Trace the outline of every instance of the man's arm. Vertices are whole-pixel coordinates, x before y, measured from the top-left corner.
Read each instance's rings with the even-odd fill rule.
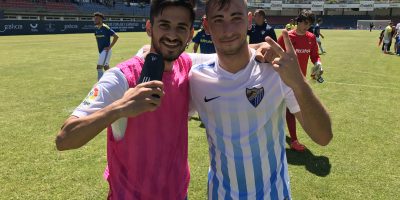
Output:
[[[199,47],[199,43],[194,43],[193,49],[193,53],[197,53],[198,47]]]
[[[79,118],[73,116],[66,120],[56,138],[56,146],[58,150],[62,150],[75,149],[81,147],[92,139],[108,126],[118,119],[124,117],[134,117],[145,112],[153,111],[160,105],[163,94],[163,84],[159,81],[152,81],[146,83],[140,84],[135,87],[128,90],[123,97],[102,109],[88,116]],[[161,97],[157,98],[153,96],[155,94]]]
[[[119,38],[119,37],[116,33],[112,36],[113,38],[112,43],[110,45],[108,49],[111,49],[115,44],[118,40]]]
[[[282,35],[286,49],[286,52],[275,42],[271,38],[267,38],[267,42],[271,45],[271,48],[280,56],[274,59],[273,63],[274,70],[278,72],[283,82],[292,89],[299,105],[301,111],[295,114],[306,132],[312,140],[321,145],[327,145],[333,137],[330,118],[328,113],[322,104],[312,91],[312,90],[301,73],[295,50],[289,38],[287,31],[284,30]]]
[[[277,38],[274,28],[271,27],[269,30],[270,32],[269,36],[275,41],[277,41]]]
[[[305,131],[313,141],[320,145],[324,146],[328,144],[332,138],[331,120],[327,111],[320,101],[315,95],[312,90],[310,86],[304,80],[303,84],[299,85],[298,87],[292,88],[297,101],[299,105],[301,111],[294,114],[302,126]]]
[[[312,38],[313,37],[311,45],[312,45],[310,49],[310,58],[312,62],[314,65],[318,62],[321,63],[320,57],[318,53],[318,47],[315,36],[313,34]]]

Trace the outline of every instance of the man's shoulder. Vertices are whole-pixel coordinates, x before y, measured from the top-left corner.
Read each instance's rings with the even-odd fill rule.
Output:
[[[144,59],[138,56],[133,56],[133,57],[118,64],[117,64],[116,68],[117,67],[121,69],[126,68],[131,68],[133,70],[137,69],[141,69],[142,68],[144,63]]]
[[[265,24],[265,29],[268,30],[274,30],[274,28],[270,25],[266,23]]]
[[[215,60],[210,60],[210,61],[200,64],[193,66],[191,69],[192,72],[200,73],[204,70],[212,69],[215,68]]]
[[[108,30],[112,29],[108,26],[108,25],[103,23],[102,27],[103,27]]]
[[[315,38],[315,36],[312,32],[306,31],[306,37],[309,38]]]

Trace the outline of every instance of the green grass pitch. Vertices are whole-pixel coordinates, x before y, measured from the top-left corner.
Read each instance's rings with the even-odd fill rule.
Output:
[[[96,80],[97,48],[93,34],[72,34],[66,35],[10,36],[0,38],[0,165],[0,199],[106,199],[109,185],[103,179],[102,175],[106,162],[106,135],[104,131],[81,149],[64,152],[56,152],[54,139],[63,122],[87,94]],[[383,55],[377,45],[379,32],[330,30],[321,30],[326,37],[323,41],[327,54],[321,56],[325,72],[325,83],[320,84],[309,82],[329,110],[332,118],[334,135],[332,142],[326,147],[320,147],[313,143],[299,127],[299,139],[310,149],[304,153],[295,153],[288,150],[288,157],[292,196],[299,200],[326,199],[397,199],[400,183],[400,154],[398,150],[400,137],[400,57],[393,55]],[[191,171],[191,181],[189,191],[189,199],[198,200],[206,199],[206,182],[208,167],[208,148],[204,131],[196,120],[191,120],[189,128],[189,156]],[[145,33],[120,33],[120,39],[113,50],[111,66],[113,66],[135,54],[138,48],[150,41]]]

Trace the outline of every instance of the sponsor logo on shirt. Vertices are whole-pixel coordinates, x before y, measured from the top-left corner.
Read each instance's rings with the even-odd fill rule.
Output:
[[[309,54],[310,53],[310,49],[296,49],[296,53],[305,54],[303,53]]]
[[[99,96],[100,91],[97,86],[95,87],[90,91],[88,95],[84,100],[82,104],[86,106],[87,106],[93,103],[95,99]]]

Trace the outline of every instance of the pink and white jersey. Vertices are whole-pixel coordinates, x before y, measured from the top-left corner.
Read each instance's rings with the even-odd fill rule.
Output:
[[[107,136],[107,158],[109,170],[108,182],[110,186],[109,199],[142,199],[151,200],[168,199],[181,200],[186,198],[189,181],[189,168],[187,160],[188,154],[188,130],[189,90],[188,73],[192,64],[190,57],[186,54],[182,54],[174,63],[172,71],[164,72],[163,79],[165,95],[159,108],[153,112],[148,112],[132,118],[121,118],[108,127]],[[72,114],[79,117],[88,115],[104,107],[123,96],[128,87],[135,87],[144,63],[143,58],[133,57],[107,72],[82,103]]]

